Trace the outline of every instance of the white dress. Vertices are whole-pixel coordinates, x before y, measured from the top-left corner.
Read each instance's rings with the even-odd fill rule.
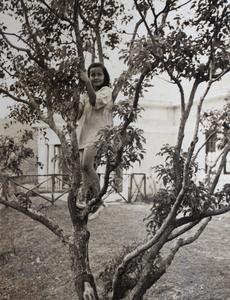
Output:
[[[107,125],[111,126],[113,125],[112,112],[113,103],[112,98],[112,93],[110,88],[104,85],[100,90],[96,91],[96,97],[95,106],[92,106],[89,101],[89,97],[87,93],[84,93],[81,98],[80,101],[83,107],[83,111],[81,116],[78,122],[77,131],[78,145],[79,149],[83,149],[89,146],[93,146],[99,137],[97,133]]]

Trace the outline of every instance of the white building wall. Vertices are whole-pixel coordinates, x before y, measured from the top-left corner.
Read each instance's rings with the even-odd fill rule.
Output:
[[[137,122],[137,127],[141,128],[144,132],[144,136],[146,140],[144,147],[146,149],[146,153],[142,162],[140,166],[136,163],[131,171],[134,173],[145,173],[147,180],[146,184],[147,194],[152,194],[160,187],[160,183],[158,179],[155,174],[153,167],[159,164],[164,164],[164,157],[157,155],[165,144],[175,145],[176,137],[177,123],[176,121],[177,107],[172,104],[172,102],[166,101],[155,101],[148,99],[140,99],[140,105],[145,109],[142,112],[140,117]]]
[[[42,167],[38,167],[38,173],[39,177],[38,177],[40,185],[40,189],[46,190],[50,190],[52,185],[51,178],[49,175],[56,173],[55,171],[54,154],[55,156],[54,149],[55,145],[59,145],[61,143],[60,142],[56,134],[44,124],[37,124],[36,127],[40,128],[38,139],[38,161],[41,163]],[[45,131],[45,136],[44,134]]]
[[[155,155],[159,152],[163,145],[167,144],[174,146],[176,142],[178,127],[180,119],[180,105],[174,105],[169,101],[154,101],[146,98],[144,99],[140,99],[140,105],[145,109],[141,113],[141,117],[139,117],[136,126],[143,129],[146,140],[146,144],[144,145],[146,152],[144,159],[139,166],[138,162],[129,170],[124,172],[129,174],[134,173],[145,173],[147,177],[147,194],[154,192],[160,187],[159,182],[155,175],[154,171],[152,167],[164,162],[164,157]],[[53,159],[54,155],[54,146],[60,144],[56,135],[48,129],[46,129],[47,135],[46,133],[47,140],[42,139],[41,134],[38,141],[39,145],[38,150],[39,159],[44,165],[43,169],[39,169],[39,174],[51,174],[55,172]],[[215,92],[212,97],[208,96],[204,103],[203,110],[221,108],[225,103],[224,98],[228,88],[222,88],[219,93]],[[193,135],[195,123],[195,118],[197,106],[197,102],[195,102],[186,126],[183,144],[183,150],[187,151]],[[198,158],[200,169],[197,175],[197,180],[202,180],[205,175],[204,169],[205,167],[205,147],[199,153]],[[204,143],[204,136],[200,132],[197,149]],[[221,181],[220,185],[229,182],[229,175],[223,175]],[[128,189],[128,185],[125,181],[123,194],[127,197]]]
[[[158,180],[155,175],[153,169],[151,173],[152,167],[158,164],[164,163],[164,157],[156,156],[156,155],[164,144],[168,144],[172,146],[176,144],[177,135],[180,119],[180,105],[175,106],[168,102],[158,102],[145,99],[146,100],[140,102],[145,110],[142,114],[142,118],[139,118],[137,126],[143,129],[146,140],[146,154],[144,159],[142,162],[140,168],[137,164],[133,169],[133,173],[137,170],[140,172],[144,172],[147,174],[149,191],[154,190],[160,186]],[[191,113],[185,128],[185,134],[182,147],[185,152],[188,150],[194,134],[198,101],[195,101],[191,111]],[[227,92],[227,87],[220,89],[218,94],[216,91],[213,96],[207,97],[203,105],[203,111],[210,109],[220,109],[226,104],[224,99]],[[205,148],[204,146],[197,157],[197,161],[199,162],[199,170],[197,173],[197,180],[204,180],[205,176],[205,169],[206,157]],[[222,187],[224,183],[229,183],[230,179],[230,174],[222,174],[221,179],[219,183],[218,188]],[[199,134],[199,139],[196,147],[196,151],[202,146],[205,140],[205,138],[200,129]]]
[[[226,103],[224,99],[226,95],[227,91],[227,87],[226,86],[221,90],[222,89],[218,89],[219,93],[215,92],[213,96],[209,96],[204,102],[202,111],[220,109],[224,108],[223,107]],[[188,120],[188,123],[185,129],[184,146],[184,150],[188,149],[194,131],[196,111],[197,109],[198,101],[196,101],[192,109],[191,114]],[[198,156],[197,159],[198,160],[200,169],[197,175],[197,180],[204,180],[205,176],[205,168],[206,158],[205,147],[203,147]],[[217,188],[221,188],[225,183],[229,183],[230,181],[230,175],[228,174],[224,174],[223,171],[218,185]],[[196,150],[200,148],[203,144],[205,141],[205,137],[200,130],[198,142],[196,146]]]

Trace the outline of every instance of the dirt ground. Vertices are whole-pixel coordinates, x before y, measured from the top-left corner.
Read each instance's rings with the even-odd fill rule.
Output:
[[[8,208],[1,208],[0,213],[0,300],[74,300],[74,288],[71,279],[71,274],[67,251],[55,236],[40,224],[21,214]],[[230,300],[230,213],[221,216],[215,217],[208,226],[206,230],[198,240],[191,245],[187,246],[180,250],[168,271],[147,294],[144,299],[149,300]],[[150,205],[110,205],[98,219],[89,222],[89,229],[91,233],[90,247],[91,267],[99,286],[101,282],[99,276],[108,261],[118,253],[123,247],[134,241],[141,241],[146,235],[143,218],[148,212]],[[54,206],[50,206],[43,211],[48,216],[57,221],[66,231],[71,229],[66,202],[58,201]]]

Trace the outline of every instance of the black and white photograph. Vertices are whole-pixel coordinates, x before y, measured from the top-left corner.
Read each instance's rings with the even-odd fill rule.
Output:
[[[230,300],[230,0],[0,0],[0,300]]]

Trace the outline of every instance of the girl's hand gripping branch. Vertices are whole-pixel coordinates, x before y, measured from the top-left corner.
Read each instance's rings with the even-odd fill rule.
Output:
[[[91,80],[89,78],[86,71],[80,71],[80,78],[82,81],[86,83],[86,82]]]
[[[87,91],[89,98],[90,104],[93,106],[95,106],[96,98],[96,94],[91,82],[91,81],[88,76],[87,73],[88,72],[80,71],[80,79],[85,83]]]

